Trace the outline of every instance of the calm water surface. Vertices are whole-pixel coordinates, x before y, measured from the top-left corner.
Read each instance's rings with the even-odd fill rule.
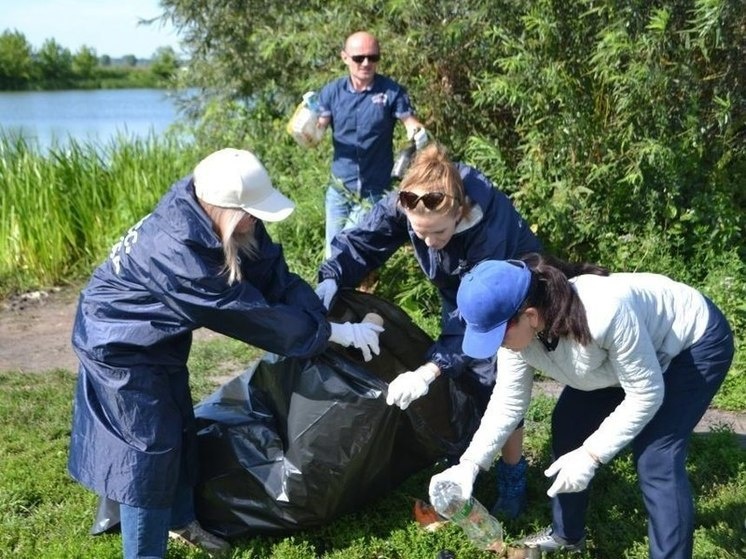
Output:
[[[112,90],[32,92],[0,92],[0,133],[12,137],[22,137],[43,151],[55,146],[67,143],[71,138],[79,142],[105,144],[122,135],[132,138],[144,138],[150,135],[161,135],[179,118],[172,92],[158,89],[126,89],[122,90]]]

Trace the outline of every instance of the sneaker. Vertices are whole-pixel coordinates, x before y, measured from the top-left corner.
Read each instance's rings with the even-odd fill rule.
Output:
[[[198,521],[194,520],[182,528],[168,531],[170,538],[190,546],[199,548],[208,553],[211,557],[215,556],[219,556],[230,551],[231,547],[228,542],[214,535],[202,528]]]
[[[522,513],[526,505],[527,477],[527,472],[528,464],[524,457],[520,457],[520,461],[513,465],[505,463],[501,457],[497,463],[497,479],[498,499],[490,512],[495,516],[511,519],[515,519]]]
[[[538,549],[544,552],[566,551],[577,552],[582,552],[585,548],[585,537],[574,543],[570,543],[566,540],[558,536],[553,534],[553,527],[549,526],[543,530],[526,538],[521,542],[525,547],[530,548]]]

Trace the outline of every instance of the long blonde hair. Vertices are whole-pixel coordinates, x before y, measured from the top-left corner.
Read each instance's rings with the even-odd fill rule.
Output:
[[[400,191],[441,192],[447,195],[442,205],[434,209],[427,209],[423,204],[419,204],[412,209],[406,209],[410,212],[424,215],[429,214],[446,214],[455,213],[463,208],[465,212],[468,211],[463,183],[460,173],[451,160],[445,147],[437,143],[432,143],[418,152],[414,160],[404,176],[400,186]]]
[[[240,257],[243,255],[250,258],[256,255],[257,250],[253,227],[248,233],[236,233],[235,229],[239,223],[247,214],[244,210],[236,208],[226,208],[210,204],[200,199],[199,202],[212,222],[215,231],[221,239],[225,261],[221,273],[227,274],[229,286],[243,279],[240,264]]]

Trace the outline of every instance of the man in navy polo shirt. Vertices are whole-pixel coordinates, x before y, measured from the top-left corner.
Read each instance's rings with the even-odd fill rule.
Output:
[[[328,83],[319,94],[320,116],[318,126],[325,128],[331,124],[334,149],[332,167],[332,179],[326,193],[326,226],[325,247],[326,259],[330,256],[331,241],[338,232],[357,223],[364,212],[383,196],[390,186],[393,161],[393,137],[396,120],[401,120],[407,130],[408,138],[413,139],[418,149],[427,144],[427,133],[417,118],[405,88],[389,78],[376,73],[377,62],[381,59],[378,40],[369,33],[361,31],[351,34],[345,42],[340,56],[350,71],[348,75]]]

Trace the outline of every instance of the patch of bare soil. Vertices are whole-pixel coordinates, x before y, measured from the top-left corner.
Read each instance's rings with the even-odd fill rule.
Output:
[[[77,370],[78,363],[70,343],[79,290],[69,287],[21,294],[0,302],[0,371],[17,371],[23,373],[39,373],[59,368],[73,371]],[[697,427],[696,432],[708,432],[713,429],[726,428],[735,432],[746,448],[746,414],[709,409]],[[559,394],[562,385],[548,380],[535,383],[534,392],[555,396]],[[220,335],[201,328],[195,332],[195,340],[209,339]]]
[[[66,287],[43,291],[38,291],[21,294],[0,302],[0,371],[14,371],[30,373],[44,372],[59,368],[73,371],[77,370],[78,362],[71,345],[72,328],[78,301],[79,288]],[[221,335],[204,329],[195,332],[195,340],[213,338]]]

